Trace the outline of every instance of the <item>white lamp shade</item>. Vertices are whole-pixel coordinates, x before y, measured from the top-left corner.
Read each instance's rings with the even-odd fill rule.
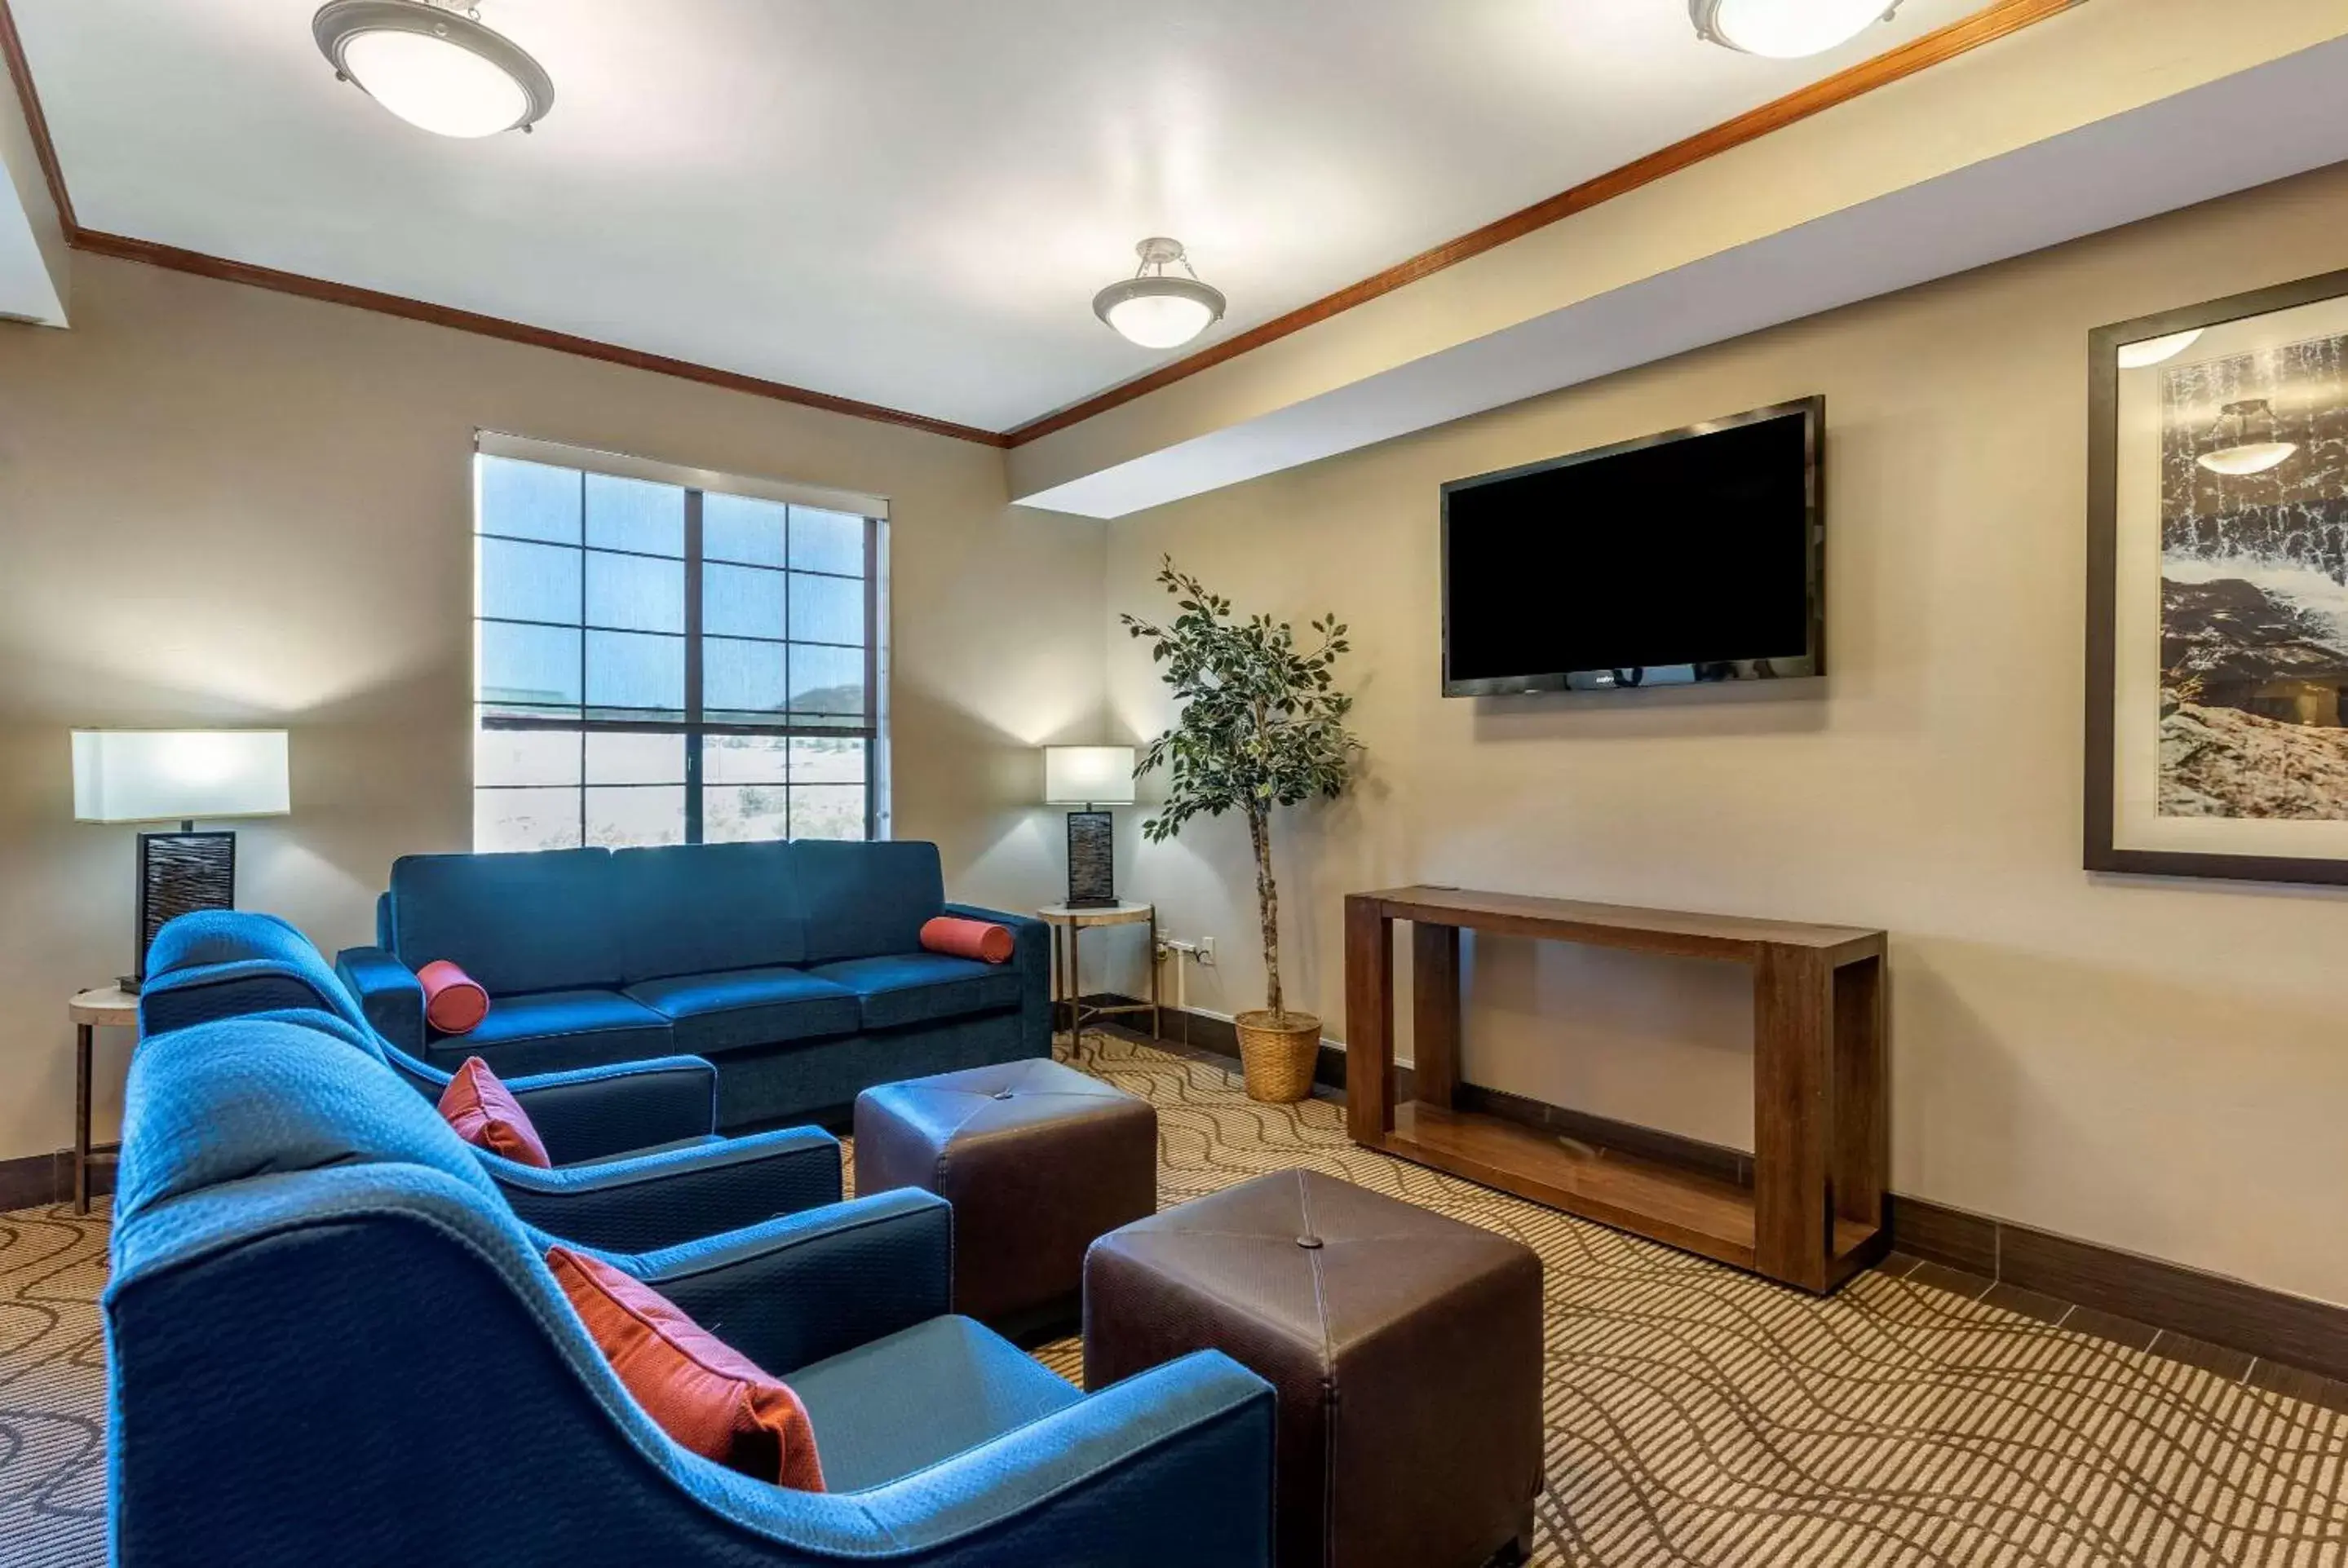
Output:
[[[1099,805],[1133,804],[1135,800],[1134,771],[1135,749],[1128,746],[1053,746],[1045,748],[1046,804]]]
[[[111,823],[283,815],[291,811],[287,732],[275,731],[76,731],[71,733],[76,820]]]

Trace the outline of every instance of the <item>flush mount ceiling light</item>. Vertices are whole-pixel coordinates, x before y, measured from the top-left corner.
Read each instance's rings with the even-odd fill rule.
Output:
[[[554,87],[545,70],[520,46],[481,23],[474,11],[433,0],[330,0],[313,16],[314,37],[342,79],[351,81],[396,116],[427,131],[456,138],[482,138],[519,127],[526,132],[551,109]]]
[[[1185,257],[1183,245],[1170,238],[1154,237],[1140,241],[1135,249],[1141,263],[1136,275],[1105,287],[1094,299],[1095,313],[1106,323],[1134,343],[1151,349],[1173,348],[1192,340],[1222,316],[1227,302],[1222,292],[1200,281]],[[1189,276],[1169,274],[1165,269],[1179,262]]]
[[[2248,399],[2226,404],[2209,433],[2219,440],[2231,438],[2234,444],[2200,455],[2197,460],[2201,466],[2224,477],[2241,477],[2258,474],[2277,466],[2298,451],[2297,444],[2275,440],[2275,420],[2268,399]]]
[[[1871,22],[1891,20],[1902,0],[1690,0],[1690,15],[1700,37],[1731,49],[1773,58],[1794,58],[1814,55],[1837,47],[1859,35]]]
[[[2117,363],[2120,369],[2137,369],[2148,367],[2168,360],[2191,345],[2201,334],[2202,329],[2196,328],[2178,333],[2124,344],[2117,349]]]

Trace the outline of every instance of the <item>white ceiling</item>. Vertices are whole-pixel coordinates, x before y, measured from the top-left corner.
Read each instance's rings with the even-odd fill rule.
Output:
[[[458,143],[412,129],[334,79],[308,34],[312,0],[10,0],[82,226],[450,305],[992,429],[1007,428],[1133,377],[1164,358],[1128,345],[1090,316],[1091,292],[1129,269],[1135,239],[1171,232],[1232,302],[1222,334],[1272,317],[1468,230],[1968,13],[1980,0],[1917,0],[1842,52],[1806,62],[1763,62],[1695,41],[1682,0],[481,0],[483,18],[538,56],[556,82],[555,108],[535,134]]]

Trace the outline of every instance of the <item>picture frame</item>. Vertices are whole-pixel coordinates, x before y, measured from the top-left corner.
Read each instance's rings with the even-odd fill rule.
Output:
[[[2348,269],[2096,328],[2090,333],[2084,866],[2098,872],[2348,886]]]

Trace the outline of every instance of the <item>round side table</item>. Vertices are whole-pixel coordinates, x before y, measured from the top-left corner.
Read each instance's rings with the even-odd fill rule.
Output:
[[[139,998],[114,986],[81,991],[69,1000],[68,1010],[77,1032],[77,1081],[75,1166],[75,1202],[77,1213],[89,1213],[89,1174],[93,1165],[115,1163],[118,1158],[119,1143],[93,1144],[91,1137],[92,1062],[95,1030],[101,1027],[138,1028]]]
[[[1151,1036],[1158,1038],[1161,1026],[1156,915],[1153,904],[1121,901],[1114,905],[1096,906],[1049,905],[1037,911],[1038,917],[1051,925],[1054,933],[1055,1011],[1066,1005],[1073,1041],[1079,1039],[1086,1023],[1111,1016],[1147,1012],[1152,1016]],[[1148,928],[1150,1000],[1088,1008],[1084,1002],[1079,976],[1078,935],[1086,928],[1144,923]]]

